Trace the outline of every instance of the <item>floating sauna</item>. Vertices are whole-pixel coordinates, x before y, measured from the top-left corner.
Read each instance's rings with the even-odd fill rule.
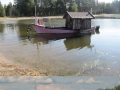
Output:
[[[67,11],[63,17],[65,20],[66,18],[65,27],[72,30],[83,30],[91,28],[91,19],[94,19],[95,18],[92,13],[88,12],[69,12]]]

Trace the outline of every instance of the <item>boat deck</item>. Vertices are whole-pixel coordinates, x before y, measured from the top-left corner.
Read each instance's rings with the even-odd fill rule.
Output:
[[[67,28],[65,27],[56,27],[52,26],[48,26],[44,28],[52,29],[56,29],[67,30]]]

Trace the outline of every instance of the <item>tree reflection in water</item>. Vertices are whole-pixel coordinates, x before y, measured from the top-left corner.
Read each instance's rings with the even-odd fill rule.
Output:
[[[66,39],[64,42],[65,45],[67,50],[76,49],[77,48],[81,49],[85,47],[91,48],[95,46],[91,45],[90,46],[91,40],[91,36],[89,35],[86,36],[74,38]]]

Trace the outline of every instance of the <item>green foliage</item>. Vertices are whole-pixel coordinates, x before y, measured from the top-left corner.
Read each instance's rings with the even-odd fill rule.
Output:
[[[78,8],[76,7],[78,7],[75,1],[72,6],[72,10],[73,12],[77,12],[78,10]]]
[[[5,15],[5,10],[1,4],[0,5],[0,17],[4,17]]]
[[[13,8],[12,3],[9,3],[7,7],[6,8],[6,16],[10,16],[11,17],[12,16],[12,12]]]
[[[58,15],[62,15],[67,11],[78,12],[76,11],[83,12],[87,12],[91,10],[92,7],[93,13],[94,14],[98,14],[105,13],[109,14],[113,13],[111,14],[116,14],[120,13],[120,0],[113,0],[113,2],[112,3],[98,2],[98,0],[14,0],[14,5],[11,4],[13,3],[10,3],[7,5],[3,7],[0,3],[0,16],[12,16],[10,17],[15,16],[34,16],[35,14],[35,5],[37,8],[37,13],[36,11],[37,16],[43,16]]]
[[[14,0],[17,2],[16,7],[18,11],[19,9],[20,15],[21,16],[33,16],[34,14],[34,9],[35,5],[34,0],[16,0],[18,1]]]
[[[115,87],[115,90],[120,90],[120,85],[119,85]]]
[[[119,86],[115,86],[114,88],[108,88],[104,89],[100,88],[97,90],[120,90],[120,85],[117,85]]]

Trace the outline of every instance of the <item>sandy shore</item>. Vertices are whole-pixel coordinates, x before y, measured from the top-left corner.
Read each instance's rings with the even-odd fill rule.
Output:
[[[0,17],[0,21],[13,20],[24,20],[31,19],[35,19],[35,17],[19,17],[15,18],[5,17]],[[63,18],[63,16],[48,16],[46,17],[38,17],[41,18]]]
[[[0,17],[0,21],[13,20],[23,20],[30,19],[34,19],[34,17],[19,17],[15,18],[5,17]]]
[[[23,68],[17,65],[13,65],[15,64],[9,62],[7,58],[5,58],[1,53],[0,55],[0,76],[45,76],[45,74],[41,74],[37,71],[35,70],[31,70]]]

